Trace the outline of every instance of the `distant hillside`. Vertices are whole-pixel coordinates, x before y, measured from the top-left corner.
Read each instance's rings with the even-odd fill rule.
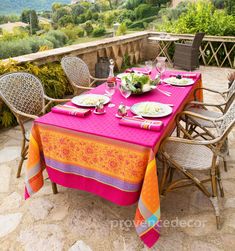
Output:
[[[55,2],[63,3],[67,4],[71,2],[71,0],[0,0],[0,15],[6,14],[5,15],[15,14],[19,14],[25,9],[34,9],[38,11],[43,10],[49,10],[51,9],[51,5]]]

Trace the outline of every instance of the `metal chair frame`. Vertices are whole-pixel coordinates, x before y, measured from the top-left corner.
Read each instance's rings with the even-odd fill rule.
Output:
[[[15,72],[13,73],[8,73],[0,76],[0,97],[3,101],[9,108],[15,116],[20,126],[23,138],[22,139],[21,154],[21,158],[19,163],[16,177],[19,178],[20,177],[23,163],[27,158],[29,143],[28,145],[29,140],[26,134],[26,131],[24,126],[24,122],[29,119],[37,119],[39,115],[43,115],[53,102],[60,103],[70,101],[70,99],[55,99],[47,96],[44,92],[43,86],[40,80],[32,74],[24,72]],[[56,184],[52,184],[53,192],[56,193],[57,191]]]
[[[159,153],[163,162],[163,173],[160,186],[160,192],[163,196],[168,192],[176,189],[193,185],[199,188],[210,200],[215,211],[216,218],[217,228],[220,229],[220,213],[218,204],[217,185],[218,184],[220,191],[221,197],[224,197],[224,193],[222,184],[221,180],[220,171],[218,163],[218,159],[221,154],[221,150],[226,140],[228,135],[234,126],[235,124],[235,103],[233,103],[226,112],[221,118],[213,119],[205,117],[204,119],[210,121],[215,124],[215,126],[218,132],[218,136],[212,138],[208,140],[200,140],[194,139],[190,133],[179,122],[181,117],[184,113],[177,116],[177,129],[183,132],[183,138],[179,137],[169,137],[164,140],[160,147]],[[190,170],[198,170],[193,166],[189,169],[184,168],[171,157],[171,153],[167,152],[167,144],[175,144],[173,150],[178,151],[180,145],[185,147],[185,152],[182,152],[183,155],[187,154],[187,147],[191,146],[194,147],[199,145],[205,147],[209,148],[212,154],[211,164],[209,169],[204,169],[210,171],[210,177],[206,179],[202,180],[194,176]],[[177,170],[185,176],[185,178],[180,178],[172,182],[174,170]],[[203,183],[211,182],[212,192],[209,191]],[[202,163],[199,158],[199,163]],[[198,115],[194,115],[200,117],[202,117]]]
[[[96,78],[91,75],[89,69],[87,65],[83,60],[78,57],[72,56],[64,56],[61,61],[61,65],[72,87],[74,91],[74,95],[80,94],[82,92],[88,90],[94,89],[94,84],[98,81],[105,81],[108,79],[104,78]]]

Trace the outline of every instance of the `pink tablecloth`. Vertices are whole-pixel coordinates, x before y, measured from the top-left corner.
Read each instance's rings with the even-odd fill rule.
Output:
[[[75,117],[53,113],[49,113],[38,119],[37,122],[55,126],[75,131],[84,132],[84,133],[122,141],[139,145],[148,147],[154,149],[166,130],[163,130],[159,133],[141,130],[134,128],[124,128],[118,124],[119,119],[115,117],[118,106],[122,101],[125,105],[130,106],[137,102],[148,101],[154,101],[169,104],[174,104],[172,115],[160,119],[164,122],[165,128],[169,126],[178,112],[182,109],[182,105],[185,103],[195,87],[195,85],[189,86],[184,88],[180,87],[166,86],[162,85],[158,88],[171,92],[173,96],[169,97],[164,95],[157,90],[154,90],[143,95],[133,95],[127,99],[123,98],[118,89],[111,100],[117,106],[110,108],[106,106],[106,114],[102,115],[93,115],[89,116],[85,119],[79,119],[79,122]],[[101,85],[88,93],[105,94],[105,89],[104,85]],[[201,79],[199,72],[195,78],[195,82]],[[172,72],[166,72],[164,76],[165,78],[171,75]],[[156,72],[152,72],[152,77],[156,76]],[[128,115],[131,115],[130,110]]]
[[[116,106],[112,108],[106,107],[106,114],[102,115],[91,114],[86,117],[82,118],[56,113],[49,113],[36,120],[31,132],[29,150],[29,158],[26,171],[26,198],[39,190],[43,185],[43,170],[45,166],[51,181],[64,186],[79,189],[94,193],[120,205],[130,205],[138,201],[138,206],[136,211],[135,220],[136,231],[140,237],[148,247],[152,247],[159,237],[160,207],[160,202],[158,188],[158,181],[156,167],[155,155],[162,139],[174,129],[174,118],[183,108],[186,103],[192,99],[192,93],[195,88],[201,86],[201,79],[200,74],[197,74],[194,85],[183,88],[179,87],[165,86],[161,85],[159,88],[171,92],[173,96],[169,97],[164,95],[157,90],[138,96],[132,96],[126,100],[121,95],[118,90],[114,95],[112,101]],[[174,105],[172,114],[167,117],[159,119],[164,123],[163,129],[158,132],[119,125],[119,119],[115,117],[118,105],[122,102],[129,106],[135,103],[148,100],[149,101],[155,101]],[[102,85],[91,91],[91,93],[104,94],[104,85]],[[165,77],[169,76],[172,73],[166,72]],[[153,71],[152,76],[157,74]]]

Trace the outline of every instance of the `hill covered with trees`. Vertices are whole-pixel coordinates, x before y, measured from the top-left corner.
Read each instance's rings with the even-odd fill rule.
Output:
[[[71,2],[71,0],[57,0],[59,1],[51,0],[13,0],[15,1],[9,0],[0,0],[0,14],[10,15],[11,14],[19,14],[25,9],[33,9],[37,11],[46,10],[50,10],[52,5],[54,2],[58,2],[62,3],[67,4]]]

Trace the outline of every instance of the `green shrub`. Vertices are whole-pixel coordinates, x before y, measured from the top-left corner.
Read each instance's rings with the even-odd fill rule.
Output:
[[[222,35],[231,36],[235,36],[235,16],[226,14],[228,13],[224,10],[216,10],[212,3],[204,0],[205,1],[200,1],[193,3],[188,4],[187,11],[179,16],[178,20],[172,21],[166,18],[163,23],[163,24],[158,27],[159,30],[163,30],[168,32],[177,33],[189,33],[194,34],[198,31],[204,32],[208,35],[217,35],[224,36]]]
[[[87,21],[84,25],[83,27],[86,32],[87,35],[89,35],[93,32],[93,28],[94,29],[91,21]]]
[[[75,18],[75,23],[77,24],[81,24],[85,22],[86,22],[86,15],[84,14],[82,14],[76,17]]]
[[[62,32],[64,32],[70,41],[74,41],[75,40],[79,37],[83,37],[84,35],[84,30],[79,26],[67,25],[69,26],[64,27],[66,28],[61,29]]]
[[[49,41],[42,37],[31,37],[27,40],[29,41],[32,52],[34,53],[39,51],[41,47],[45,47],[49,49],[53,49],[53,43]]]
[[[124,11],[119,14],[121,15],[118,15],[118,22],[122,22],[126,19],[128,19],[132,21],[134,21],[136,18],[135,12],[132,10],[124,10]]]
[[[73,28],[75,29],[73,29],[77,36],[79,37],[83,37],[84,35],[84,31],[81,27],[77,26],[75,27]]]
[[[62,17],[58,20],[58,24],[61,26],[65,26],[69,24],[72,24],[73,23],[73,19],[72,15],[66,15]]]
[[[86,20],[91,20],[92,18],[92,14],[91,10],[88,10],[86,13]]]
[[[105,35],[106,31],[104,27],[98,27],[93,30],[92,35],[94,37],[99,37]]]
[[[94,20],[98,20],[99,18],[99,14],[96,12],[92,14],[92,19]]]
[[[133,23],[130,19],[127,19],[123,20],[123,23],[128,27]]]
[[[148,4],[141,4],[136,8],[135,9],[135,14],[137,19],[141,19],[156,15],[157,15],[159,10],[158,8]]]
[[[112,27],[113,24],[117,21],[118,21],[118,19],[119,15],[124,11],[122,10],[111,10],[113,11],[108,11],[104,13],[103,17],[105,25],[108,27]]]
[[[117,32],[116,33],[118,36],[126,34],[127,28],[127,27],[125,23],[124,23],[120,24],[120,26],[118,28]]]
[[[141,20],[134,22],[128,26],[128,28],[133,29],[145,29],[148,23],[149,23],[155,20],[157,18],[153,16],[151,17],[145,18]]]
[[[64,32],[57,30],[54,30],[50,31],[43,36],[44,38],[52,43],[54,48],[62,47],[63,46],[68,42],[68,38]]]
[[[66,44],[66,43],[68,39],[66,35],[61,31],[57,30],[54,30],[50,31],[46,34],[54,36],[60,43],[61,44],[63,45]]]
[[[56,38],[52,35],[48,35],[48,34],[43,37],[48,41],[53,44],[53,48],[57,48],[62,46],[61,45],[60,42],[56,40]]]
[[[145,0],[127,0],[125,4],[126,8],[129,9],[133,10],[138,6],[141,4],[145,3]]]
[[[26,54],[32,53],[32,50],[29,41],[26,39],[21,39],[23,40],[9,41],[1,41],[0,44],[0,59],[6,59],[4,58],[14,57]]]

